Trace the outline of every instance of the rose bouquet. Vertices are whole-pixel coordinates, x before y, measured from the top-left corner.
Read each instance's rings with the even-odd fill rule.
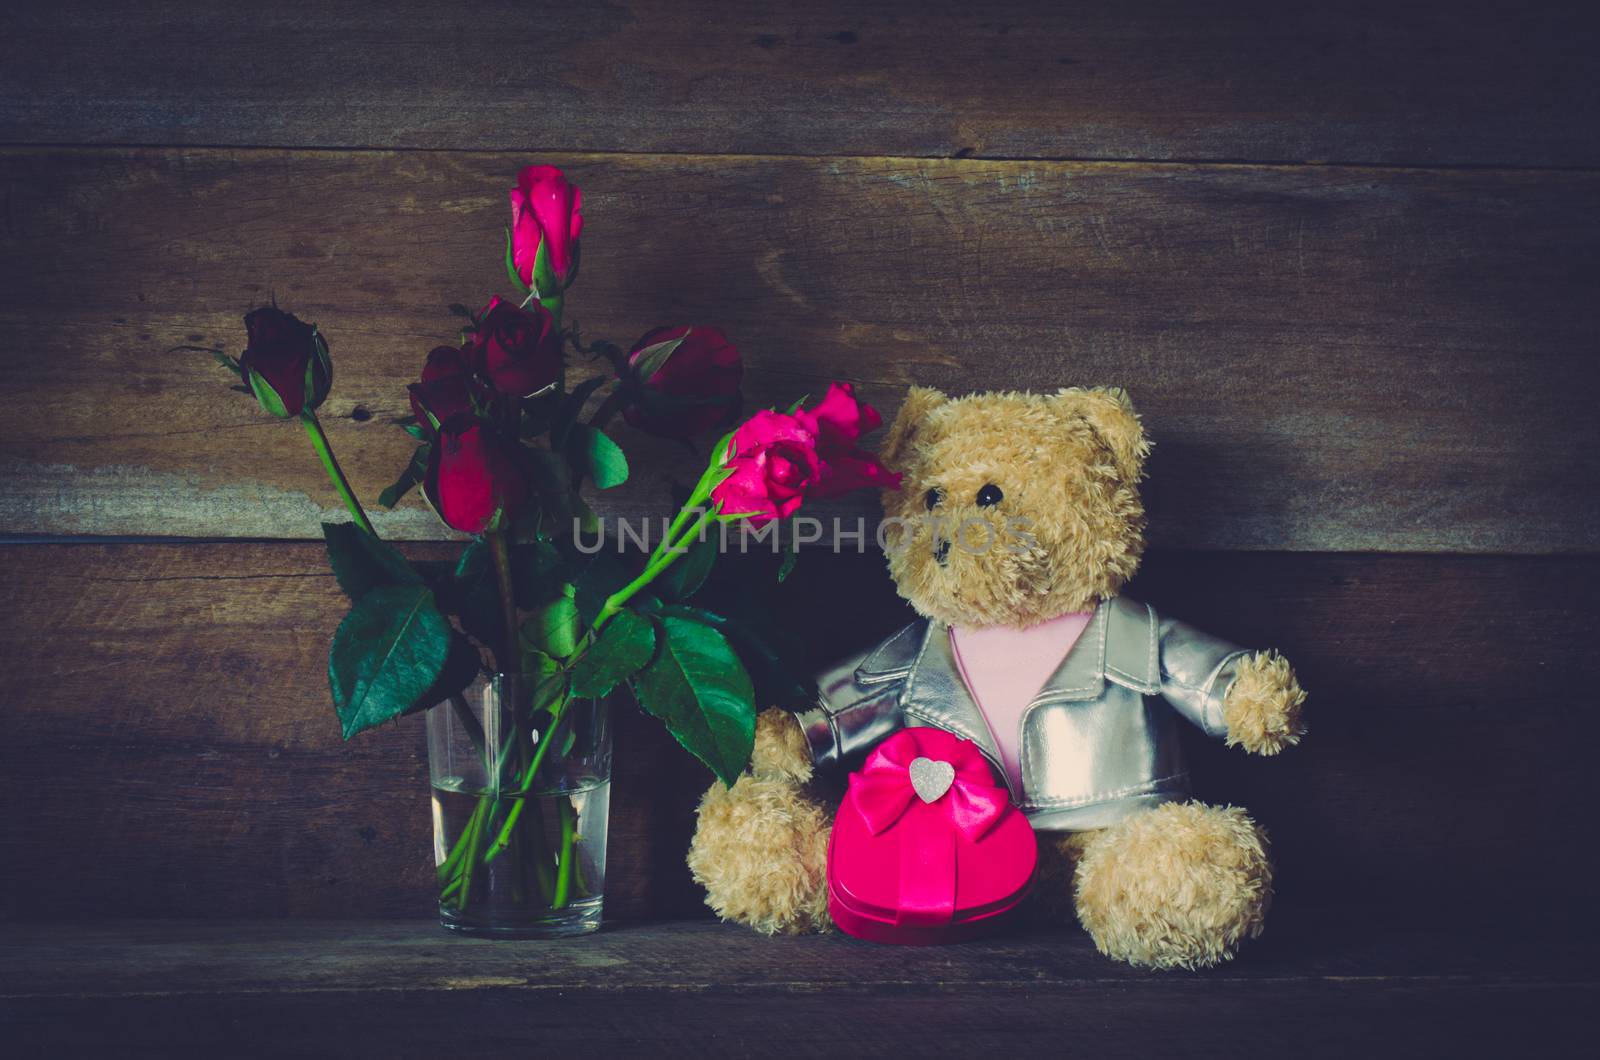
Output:
[[[582,196],[557,168],[536,165],[523,170],[513,191],[504,258],[516,299],[494,298],[466,320],[459,342],[431,350],[409,392],[412,415],[397,422],[418,441],[413,458],[378,501],[390,509],[415,487],[444,524],[472,537],[454,564],[412,561],[379,537],[337,461],[316,414],[334,380],[328,342],[317,328],[272,305],[246,315],[247,347],[239,359],[214,351],[268,414],[301,421],[352,521],[322,524],[331,567],[352,606],[333,636],[328,669],[331,696],[345,736],[427,709],[440,909],[446,926],[492,933],[564,933],[597,925],[604,867],[605,783],[610,775],[605,700],[623,688],[726,784],[742,773],[752,749],[759,687],[778,656],[753,630],[692,599],[715,564],[724,526],[743,520],[759,525],[789,516],[807,499],[899,482],[857,443],[881,418],[838,382],[810,407],[758,411],[710,447],[707,464],[648,555],[634,565],[580,543],[599,528],[585,492],[616,487],[629,477],[629,460],[605,429],[616,414],[647,435],[680,441],[730,424],[739,403],[742,363],[737,349],[715,328],[697,325],[651,329],[628,351],[601,341],[588,345],[562,323],[564,299],[578,272]],[[568,349],[609,362],[607,371],[568,387]]]

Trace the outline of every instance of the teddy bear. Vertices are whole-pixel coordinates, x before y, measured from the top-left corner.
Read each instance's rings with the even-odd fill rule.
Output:
[[[818,674],[816,706],[800,714],[770,708],[760,715],[750,768],[731,788],[715,783],[701,800],[687,863],[715,913],[768,934],[828,930],[826,867],[831,811],[822,780],[857,766],[870,749],[903,726],[933,726],[975,742],[1039,835],[1040,861],[1033,887],[1037,908],[1075,916],[1103,954],[1138,966],[1199,968],[1233,957],[1243,939],[1259,936],[1273,889],[1266,834],[1242,809],[1192,801],[1176,727],[1185,721],[1252,754],[1275,755],[1302,739],[1305,694],[1288,662],[1274,651],[1244,650],[1118,594],[1142,558],[1145,520],[1139,489],[1150,444],[1125,390],[1075,387],[1048,394],[994,392],[955,397],[921,387],[911,389],[884,442],[881,459],[903,477],[900,490],[884,493],[884,539],[891,578],[919,618],[882,642]]]

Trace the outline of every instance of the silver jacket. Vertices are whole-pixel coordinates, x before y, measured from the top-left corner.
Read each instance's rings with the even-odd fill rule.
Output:
[[[1175,726],[1178,714],[1217,738],[1226,736],[1222,700],[1247,652],[1178,621],[1160,618],[1146,605],[1121,597],[1102,602],[1071,651],[1022,714],[1020,748],[1021,792],[1012,787],[1012,799],[1039,829],[1071,831],[1106,827],[1145,807],[1188,796],[1188,779]],[[976,742],[1002,776],[1001,759],[986,721],[962,679],[944,624],[920,618],[863,655],[853,656],[818,675],[819,705],[799,716],[817,767],[855,766],[874,745],[902,726],[933,726]]]

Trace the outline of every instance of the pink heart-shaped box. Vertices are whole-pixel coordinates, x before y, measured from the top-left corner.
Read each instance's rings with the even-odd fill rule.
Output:
[[[928,945],[975,937],[995,930],[1026,894],[1037,862],[1037,841],[1027,818],[1012,806],[1007,792],[975,744],[936,728],[907,728],[880,744],[850,781],[850,788],[836,816],[828,857],[829,912],[837,926],[849,935],[877,942]],[[912,764],[920,757],[952,766],[955,780],[932,801],[924,801],[912,779]],[[925,776],[929,766],[922,762],[916,769]]]

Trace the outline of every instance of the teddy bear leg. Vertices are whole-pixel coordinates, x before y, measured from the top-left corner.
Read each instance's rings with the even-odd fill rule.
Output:
[[[1210,966],[1232,957],[1243,939],[1259,936],[1271,896],[1272,875],[1265,834],[1241,809],[1212,807],[1196,802],[1164,804],[1136,815],[1092,836],[1076,866],[1075,891],[1079,920],[1102,953],[1137,966],[1160,968]]]
[[[707,903],[721,918],[742,923],[766,934],[793,934],[827,929],[832,925],[827,913],[826,865],[830,820],[824,806],[810,795],[804,786],[811,773],[809,756],[792,716],[770,709],[759,718],[752,772],[740,777],[731,789],[715,782],[702,797],[687,861],[694,879],[707,890]]]

